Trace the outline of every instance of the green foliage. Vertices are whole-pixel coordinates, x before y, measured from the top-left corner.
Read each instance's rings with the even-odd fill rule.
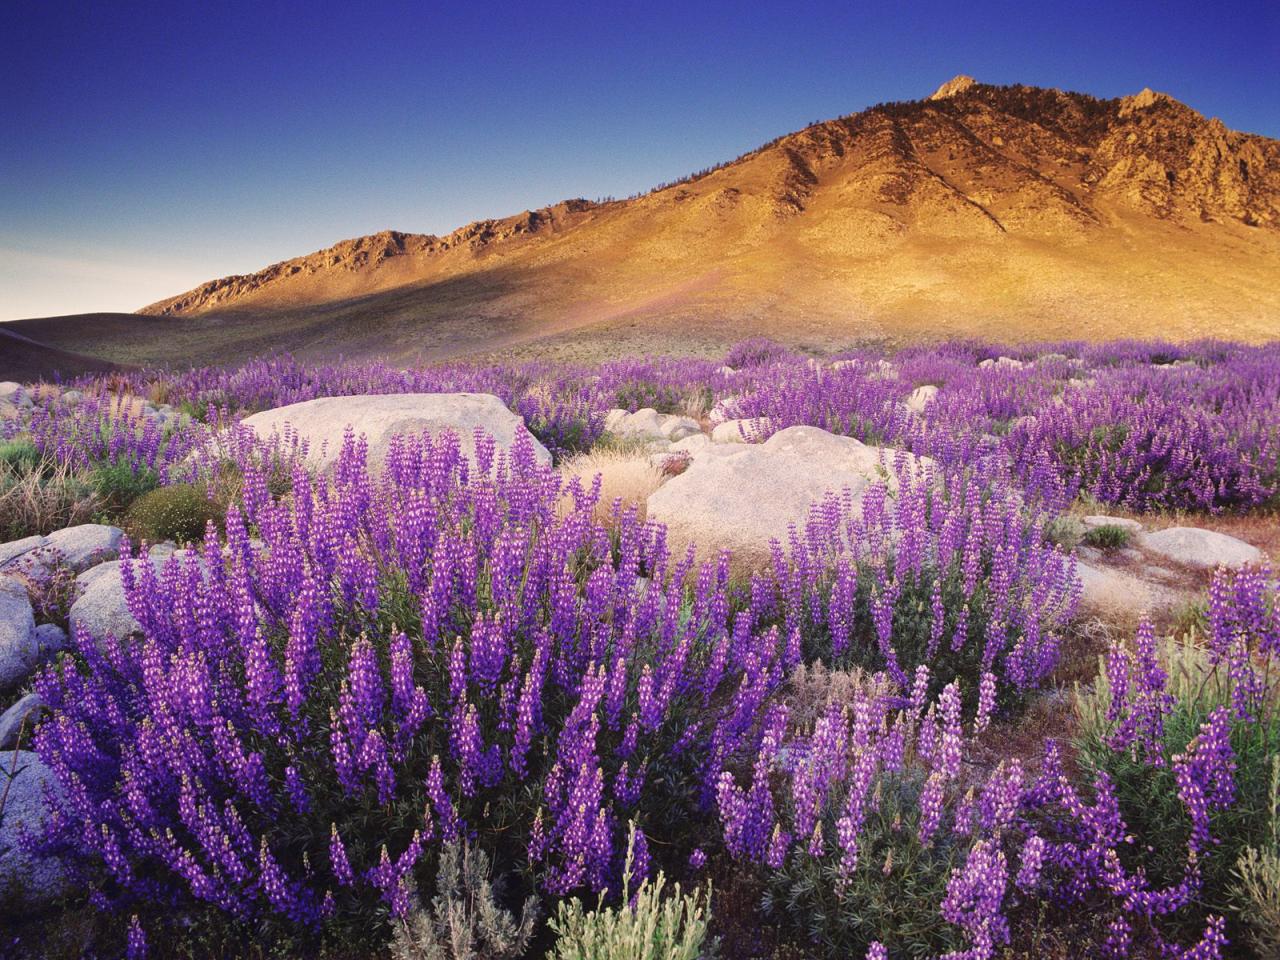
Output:
[[[802,845],[795,847],[781,869],[769,873],[763,907],[774,919],[792,928],[803,945],[824,956],[863,957],[872,941],[891,943],[902,956],[931,957],[962,946],[962,935],[938,912],[952,871],[965,863],[967,850],[950,832],[938,831],[929,847],[922,846],[918,836],[920,776],[908,774],[879,783],[880,803],[871,805],[859,841],[859,862],[847,877],[840,869],[841,856],[830,852],[816,859]],[[838,804],[833,804],[821,827],[829,845],[835,842]]]
[[[1231,889],[1240,916],[1261,956],[1271,957],[1280,956],[1280,756],[1275,756],[1272,761],[1269,826],[1269,837],[1260,847],[1249,846],[1237,861],[1235,871],[1237,879]]]
[[[670,897],[664,896],[665,875],[660,871],[655,879],[643,881],[633,895],[631,888],[635,826],[632,822],[624,871],[621,904],[616,907],[606,907],[602,895],[594,910],[587,910],[579,898],[559,903],[557,915],[549,922],[558,939],[547,960],[693,960],[715,956],[715,942],[706,940],[710,918],[711,889],[684,894],[676,883]]]
[[[38,448],[27,438],[0,441],[0,468],[14,475],[24,475],[39,472],[44,464],[44,459]]]
[[[437,892],[429,908],[418,904],[406,919],[395,922],[391,954],[394,960],[498,960],[522,955],[532,939],[539,909],[537,897],[529,896],[524,903],[519,919],[499,906],[497,892],[490,876],[490,861],[485,851],[454,842],[442,849],[437,877]]]
[[[633,411],[651,407],[661,414],[682,413],[685,406],[686,396],[684,389],[672,384],[665,384],[643,379],[635,379],[620,385],[615,392],[615,402],[617,407]]]
[[[154,489],[138,497],[129,507],[124,520],[124,528],[133,540],[154,543],[169,540],[179,543],[197,542],[203,538],[207,523],[211,521],[220,528],[225,522],[225,509],[210,499],[204,487],[191,484],[176,484]]]
[[[101,464],[89,475],[89,483],[101,502],[108,517],[119,517],[124,515],[132,503],[144,494],[156,488],[159,482],[157,475],[151,469],[144,467],[136,469],[124,462]]]
[[[1117,550],[1129,546],[1133,536],[1129,529],[1115,524],[1105,524],[1090,529],[1083,534],[1082,542],[1087,546],[1105,550]]]
[[[1191,823],[1181,802],[1170,758],[1184,751],[1217,706],[1231,703],[1232,680],[1226,662],[1211,667],[1203,650],[1190,644],[1167,642],[1163,649],[1163,660],[1170,677],[1169,688],[1177,703],[1165,718],[1162,745],[1166,764],[1156,768],[1127,751],[1115,751],[1105,741],[1111,729],[1106,716],[1111,693],[1103,672],[1090,693],[1077,697],[1080,730],[1075,741],[1083,774],[1089,781],[1101,770],[1111,778],[1128,832],[1143,842],[1127,845],[1124,865],[1129,872],[1140,866],[1156,888],[1177,884],[1183,879]],[[1232,717],[1231,744],[1237,763],[1235,775],[1236,800],[1231,806],[1214,812],[1209,826],[1219,844],[1199,862],[1203,883],[1196,905],[1169,919],[1186,937],[1198,936],[1209,913],[1225,915],[1232,929],[1240,924],[1239,903],[1233,893],[1236,866],[1249,848],[1264,848],[1271,836],[1273,804],[1273,761],[1280,744],[1280,713],[1272,708],[1252,723]]]

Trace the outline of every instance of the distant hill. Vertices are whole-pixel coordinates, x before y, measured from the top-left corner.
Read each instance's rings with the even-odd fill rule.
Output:
[[[924,100],[883,104],[782,137],[729,163],[630,199],[595,203],[579,200],[469,225],[443,237],[389,231],[348,241],[247,275],[218,279],[139,311],[153,324],[163,317],[168,336],[138,335],[117,323],[69,340],[35,320],[18,325],[39,339],[124,360],[221,360],[279,348],[314,356],[338,354],[428,358],[502,349],[627,349],[672,343],[717,344],[759,333],[815,345],[870,338],[908,339],[969,335],[1011,339],[1215,336],[1254,340],[1280,336],[1280,141],[1230,130],[1170,97],[1149,90],[1117,100],[1026,86],[992,86],[958,76]]]
[[[115,365],[98,358],[76,354],[41,343],[21,334],[12,324],[0,324],[0,380],[10,380],[24,383],[60,377],[67,379],[86,373],[100,373],[115,369]]]

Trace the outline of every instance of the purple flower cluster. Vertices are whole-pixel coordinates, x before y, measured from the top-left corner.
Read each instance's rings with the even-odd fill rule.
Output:
[[[296,473],[288,499],[271,498],[256,463],[245,463],[245,507],[229,513],[224,540],[210,529],[202,551],[164,564],[126,561],[123,570],[130,610],[143,628],[141,638],[81,640],[77,652],[85,668],[50,670],[36,684],[55,716],[38,731],[37,747],[64,790],[51,833],[88,871],[103,870],[123,898],[159,903],[202,901],[242,920],[266,917],[309,930],[371,898],[403,912],[436,843],[498,829],[505,842],[519,841],[549,893],[617,886],[620,831],[669,793],[709,810],[718,770],[757,749],[761,714],[783,676],[780,634],[729,622],[727,563],[693,571],[687,559],[669,570],[662,531],[620,514],[613,537],[593,521],[594,493],[575,483],[565,491],[557,474],[537,464],[527,437],[507,457],[481,438],[475,464],[450,435],[397,440],[376,480],[364,469],[364,446],[349,438],[331,482]],[[529,807],[501,827],[485,811],[525,796]],[[671,827],[660,821],[644,826],[650,837]]]

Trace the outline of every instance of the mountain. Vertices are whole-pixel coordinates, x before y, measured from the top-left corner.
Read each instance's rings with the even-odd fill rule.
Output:
[[[499,350],[558,352],[710,347],[757,333],[818,347],[874,338],[894,340],[973,335],[1012,339],[1218,336],[1253,340],[1280,336],[1280,141],[1234,131],[1151,89],[1115,100],[1028,86],[992,86],[961,75],[924,100],[882,104],[781,137],[735,160],[627,200],[572,200],[499,220],[478,221],[442,237],[389,231],[359,238],[246,275],[222,278],[145,308],[136,329],[115,321],[99,340],[54,343],[124,361],[231,359],[263,351],[429,358]],[[162,317],[172,336],[155,337]]]

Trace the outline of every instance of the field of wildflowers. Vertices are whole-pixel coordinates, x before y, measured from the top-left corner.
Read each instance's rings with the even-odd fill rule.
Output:
[[[68,893],[38,921],[75,927],[64,956],[502,956],[496,935],[432,954],[411,937],[459,906],[440,892],[463,847],[482,853],[493,880],[480,926],[507,910],[562,918],[516,938],[527,957],[555,951],[571,897],[611,910],[661,908],[655,885],[619,905],[618,891],[669,876],[710,897],[706,937],[678,954],[756,957],[1250,957],[1277,946],[1265,919],[1280,899],[1280,878],[1241,865],[1276,860],[1280,589],[1267,566],[1214,571],[1195,623],[1165,638],[1145,619],[1133,634],[1084,632],[1075,557],[1052,534],[1060,515],[1082,501],[1137,513],[1270,514],[1280,505],[1280,345],[1065,344],[1021,350],[962,343],[814,359],[766,342],[745,342],[723,359],[621,360],[600,366],[455,364],[403,371],[376,364],[309,365],[282,357],[235,368],[137,372],[32,389],[3,430],[5,469],[55,485],[127,531],[120,574],[137,631],[127,637],[79,633],[33,683],[47,710],[28,744],[56,779],[46,827],[23,842],[64,865]],[[671,551],[663,527],[556,464],[611,441],[604,414],[647,407],[712,423],[747,420],[754,441],[799,424],[932,458],[914,472],[891,463],[857,504],[834,489],[758,568],[745,573],[727,553]],[[295,437],[257,438],[237,424],[250,413],[323,396],[462,391],[496,394],[530,429],[509,451],[480,434],[471,459],[451,434],[400,436],[377,468],[352,432],[330,472],[310,470]],[[0,949],[37,957],[61,944],[15,925]],[[3,516],[7,538],[46,533],[15,512]],[[158,494],[183,505],[144,513],[136,505]],[[57,609],[65,620],[66,571],[57,568]],[[166,536],[188,549],[150,556]],[[535,438],[557,463],[538,463]]]

